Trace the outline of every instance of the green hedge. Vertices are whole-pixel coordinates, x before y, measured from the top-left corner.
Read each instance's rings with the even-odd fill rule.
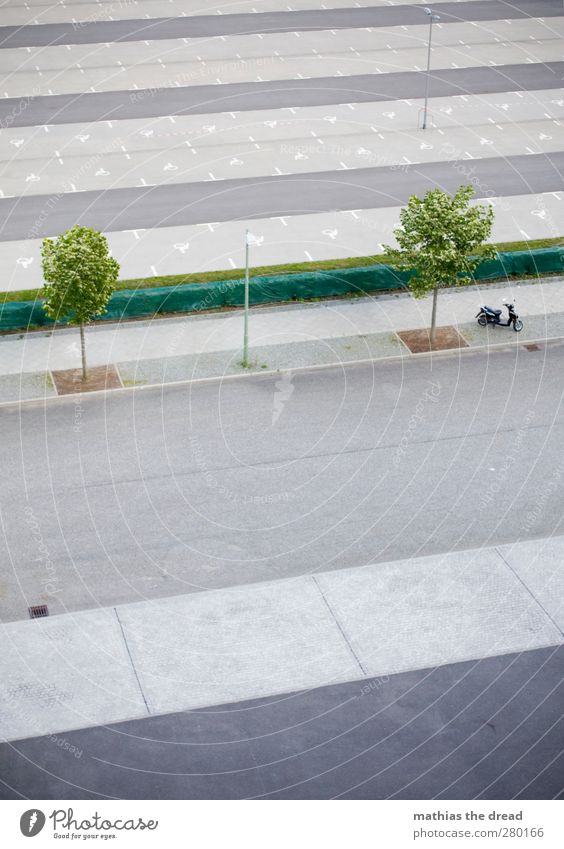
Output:
[[[256,277],[252,278],[250,288],[250,304],[259,304],[326,297],[349,294],[404,289],[413,272],[397,272],[383,264],[364,267]],[[106,313],[98,318],[99,321],[115,320],[208,310],[228,306],[242,306],[244,296],[244,284],[241,279],[197,284],[190,284],[171,287],[119,290],[112,295]],[[481,262],[475,273],[475,280],[490,280],[559,272],[564,270],[564,247],[554,247],[532,251],[518,251],[499,253],[497,259]],[[4,303],[0,311],[0,330],[23,329],[30,326],[47,326],[55,323],[45,315],[41,300]]]

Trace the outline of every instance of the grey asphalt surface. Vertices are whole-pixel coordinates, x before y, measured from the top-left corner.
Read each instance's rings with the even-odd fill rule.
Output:
[[[327,105],[351,102],[372,102],[425,97],[426,72],[407,71],[394,73],[323,77],[201,86],[197,85],[162,88],[85,93],[0,99],[0,128],[75,123],[108,120],[136,119],[167,115],[181,115]],[[430,98],[472,94],[482,94],[511,91],[529,91],[562,88],[564,79],[564,62],[535,63],[432,70],[429,93]],[[414,122],[416,126],[417,117],[414,109]]]
[[[399,5],[391,7],[330,9],[248,14],[201,15],[193,16],[109,21],[83,21],[69,23],[0,27],[0,49],[33,46],[45,46],[59,44],[80,44],[179,38],[199,38],[246,34],[396,26],[423,24],[427,20],[420,5]],[[433,8],[440,16],[443,23],[466,21],[485,21],[534,17],[555,17],[564,14],[560,0],[478,0],[474,2],[450,2],[434,4]]]
[[[413,193],[421,195],[435,186],[453,193],[461,183],[473,183],[477,198],[557,192],[564,190],[564,151],[550,154],[523,155],[470,160],[466,159],[377,168],[367,168],[214,181],[179,183],[164,185],[0,199],[0,241],[55,236],[78,223],[102,231],[115,231],[306,214],[339,210],[396,207],[405,204]]]
[[[564,694],[564,648],[545,649],[319,689],[313,691],[130,722],[26,740],[0,746],[0,799],[63,799],[120,798],[133,799],[230,799],[234,798],[305,799],[563,799],[564,790],[563,720],[561,707]],[[419,824],[420,828],[441,828],[441,823]]]
[[[0,410],[4,460],[0,504],[2,532],[0,617],[4,620],[27,618],[27,605],[47,602],[52,613],[305,574],[446,551],[473,548],[563,533],[564,470],[562,466],[563,421],[561,405],[564,343],[550,343],[531,352],[522,346],[490,352],[301,372],[283,380],[268,376],[65,399]]]

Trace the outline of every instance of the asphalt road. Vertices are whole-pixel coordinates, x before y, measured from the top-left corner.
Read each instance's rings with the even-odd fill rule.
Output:
[[[424,98],[427,78],[426,72],[409,71],[389,73],[322,77],[257,82],[185,86],[44,96],[29,96],[0,99],[0,128],[8,128],[167,116],[286,108],[347,103],[373,102]],[[497,67],[484,66],[453,69],[432,70],[429,92],[430,98],[514,91],[538,91],[562,88],[564,78],[564,62],[538,62],[526,64],[507,64]]]
[[[561,448],[564,436],[561,406],[564,344],[554,343],[531,353],[522,346],[486,354],[482,353],[305,372],[279,381],[269,376],[59,400],[51,404],[1,408],[3,471],[0,502],[2,532],[0,616],[3,620],[27,618],[27,605],[48,602],[51,613],[308,573],[562,533],[564,479]]]
[[[413,194],[422,195],[429,189],[437,187],[453,193],[461,183],[473,183],[477,198],[534,194],[564,190],[564,152],[544,154],[457,160],[378,168],[368,168],[215,181],[185,183],[95,191],[70,192],[0,200],[0,242],[57,235],[78,223],[105,232],[318,213],[336,210],[352,210],[403,206]]]
[[[563,799],[563,729],[564,648],[545,649],[319,689],[313,691],[65,733],[0,745],[0,798],[7,799],[200,799],[268,798],[273,799]],[[426,823],[424,828],[440,828],[441,823]]]
[[[80,44],[181,38],[199,38],[246,34],[396,26],[424,24],[427,20],[420,5],[399,5],[391,7],[330,9],[250,14],[199,15],[195,16],[107,21],[82,21],[71,23],[0,27],[0,49],[61,44]],[[476,0],[472,2],[450,2],[434,4],[433,8],[441,17],[441,23],[468,21],[484,22],[494,20],[561,16],[563,12],[560,0]]]

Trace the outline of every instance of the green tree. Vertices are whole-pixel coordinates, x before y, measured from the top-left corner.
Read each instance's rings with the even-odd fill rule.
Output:
[[[483,244],[490,236],[493,224],[494,212],[490,206],[469,204],[475,194],[472,185],[463,185],[452,195],[437,189],[427,191],[423,199],[416,196],[411,196],[406,207],[400,211],[400,226],[393,231],[399,248],[385,247],[386,261],[397,270],[416,270],[409,280],[409,286],[415,298],[421,298],[432,292],[433,296],[430,342],[432,347],[435,341],[437,302],[439,288],[470,282],[474,270],[483,259],[496,257],[496,251],[493,246]],[[480,255],[476,256],[476,249],[480,249]]]
[[[48,316],[54,319],[66,319],[69,324],[78,325],[80,329],[82,368],[82,379],[87,380],[86,351],[84,325],[105,311],[109,299],[118,281],[119,263],[110,256],[106,237],[93,229],[77,225],[55,239],[44,239],[42,245],[42,269],[46,284],[44,288],[44,309]]]

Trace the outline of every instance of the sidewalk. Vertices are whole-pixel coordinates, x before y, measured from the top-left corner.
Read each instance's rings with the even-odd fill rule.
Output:
[[[353,300],[335,300],[318,303],[256,308],[250,312],[250,359],[254,370],[278,370],[367,359],[380,359],[395,356],[413,356],[397,335],[398,331],[425,328],[429,326],[431,307],[430,298],[418,301],[406,293]],[[149,321],[93,326],[87,330],[87,352],[89,367],[115,365],[121,386],[144,385],[244,373],[240,364],[243,327],[242,310],[212,315],[195,315]],[[556,278],[542,283],[525,281],[484,287],[463,287],[442,292],[439,299],[438,324],[455,326],[468,347],[473,348],[499,343],[505,344],[564,337],[564,278]],[[50,371],[79,368],[80,364],[79,335],[75,328],[64,328],[54,331],[0,336],[0,402],[53,396],[57,394]],[[519,335],[506,328],[480,328],[474,319],[481,303],[501,306],[503,297],[513,301],[526,326]]]
[[[363,679],[562,644],[564,623],[561,570],[564,536],[509,545],[449,553],[194,594],[9,623],[2,628],[5,650],[0,659],[0,719],[5,739],[16,739],[302,690],[345,681],[357,681],[362,696]]]

